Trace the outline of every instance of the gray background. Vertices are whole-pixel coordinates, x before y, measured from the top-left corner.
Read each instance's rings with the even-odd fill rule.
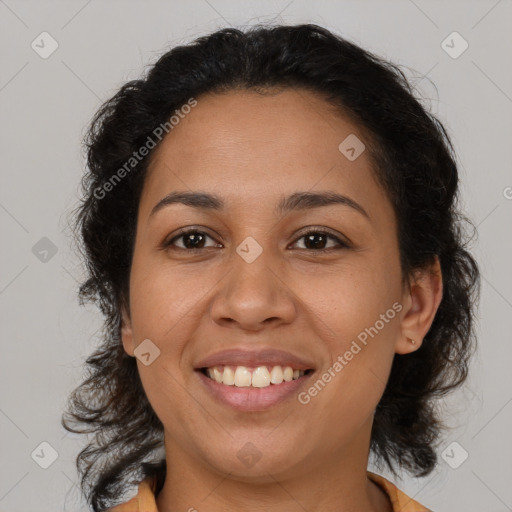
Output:
[[[0,84],[2,179],[0,210],[2,257],[0,268],[0,302],[2,343],[0,405],[0,512],[86,511],[79,498],[74,460],[85,439],[67,433],[60,425],[60,416],[69,392],[81,382],[83,361],[96,345],[102,318],[92,306],[80,308],[76,299],[77,283],[83,275],[67,229],[67,215],[76,204],[84,161],[79,144],[94,111],[126,81],[136,77],[170,45],[184,43],[211,30],[231,25],[238,27],[268,20],[286,23],[311,22],[321,24],[399,64],[426,99],[425,103],[446,125],[458,151],[462,180],[463,209],[478,226],[479,238],[474,250],[483,272],[482,301],[478,319],[479,349],[471,368],[471,380],[442,404],[450,427],[439,454],[449,447],[435,472],[423,479],[404,478],[396,483],[408,494],[438,512],[512,511],[512,388],[511,384],[512,250],[510,223],[512,212],[512,143],[511,1],[428,1],[424,0],[308,2],[301,0],[238,2],[225,0],[161,1],[73,1],[59,2],[0,0],[0,34],[2,53]],[[45,60],[30,45],[44,30],[50,33],[60,46]],[[458,58],[452,58],[440,44],[455,30],[470,44]],[[48,442],[59,455],[47,469],[40,468],[51,452],[42,442]],[[447,42],[457,51],[462,41]]]

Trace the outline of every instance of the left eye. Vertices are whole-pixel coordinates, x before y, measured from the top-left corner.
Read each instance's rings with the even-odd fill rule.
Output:
[[[304,239],[304,246],[300,249],[316,251],[326,251],[336,248],[336,244],[340,248],[349,248],[348,244],[342,241],[337,237],[327,232],[312,230],[298,237],[294,243],[295,244]],[[180,234],[164,244],[165,248],[172,246],[182,250],[194,251],[203,249],[206,239],[214,240],[211,236],[204,232],[197,230],[191,230]],[[326,247],[329,240],[334,241],[335,247]],[[181,247],[175,242],[182,239],[183,243]],[[215,246],[219,247],[220,243]]]
[[[202,245],[207,237],[212,240],[214,239],[204,232],[196,230],[192,230],[183,232],[165,244],[166,247],[170,246],[175,245],[175,241],[182,239],[188,241],[184,243],[184,247],[178,247],[179,249],[188,250],[198,250],[203,248]]]
[[[348,244],[344,243],[337,237],[327,232],[323,231],[311,231],[302,235],[297,239],[296,243],[300,240],[304,239],[306,245],[312,245],[312,247],[304,247],[305,250],[322,251],[322,250],[326,251],[335,248],[335,247],[326,248],[325,246],[328,240],[332,240],[336,242],[339,248],[348,248]]]

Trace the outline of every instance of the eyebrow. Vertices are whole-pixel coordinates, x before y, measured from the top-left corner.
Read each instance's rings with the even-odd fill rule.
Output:
[[[297,192],[287,197],[282,198],[276,207],[276,213],[282,215],[293,211],[310,209],[337,204],[347,206],[357,211],[370,220],[370,216],[360,204],[347,196],[329,191],[316,193],[306,192]],[[157,212],[167,206],[178,203],[195,208],[209,210],[220,211],[224,209],[225,203],[219,196],[203,192],[174,191],[168,194],[160,200],[158,202],[151,211],[149,217],[153,216]]]

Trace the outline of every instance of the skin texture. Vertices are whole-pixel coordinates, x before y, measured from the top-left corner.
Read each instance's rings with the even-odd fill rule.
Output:
[[[196,509],[202,512],[225,510],[383,512],[392,510],[386,495],[366,477],[373,413],[383,393],[395,353],[405,355],[419,348],[442,298],[442,281],[438,262],[417,275],[410,287],[402,287],[395,214],[385,192],[374,178],[367,151],[350,162],[337,147],[352,132],[364,141],[364,133],[312,92],[287,89],[272,96],[243,91],[198,97],[198,105],[170,132],[154,152],[141,197],[130,283],[130,310],[123,313],[122,339],[125,351],[132,356],[137,345],[149,337],[162,353],[149,367],[136,361],[148,399],[165,428],[167,478],[157,500],[159,511]],[[305,406],[296,397],[264,411],[240,412],[214,401],[204,390],[193,367],[200,359],[227,348],[279,348],[313,361],[319,376],[332,366],[364,329],[372,326],[397,301],[403,309]],[[318,192],[332,191],[348,196],[366,209],[369,219],[348,205],[331,205],[277,216],[273,209],[281,198],[300,191]],[[150,217],[151,210],[169,191],[203,191],[219,195],[226,204],[224,211],[201,210],[181,204],[168,205]],[[208,235],[198,252],[184,250],[191,237],[179,238],[167,249],[161,246],[175,237],[179,228],[192,226]],[[311,227],[323,228],[351,245],[344,249],[332,238],[318,249],[303,237]],[[235,250],[248,235],[254,238],[264,251],[254,262],[248,264]],[[262,453],[259,461],[248,469],[236,455],[248,441]]]

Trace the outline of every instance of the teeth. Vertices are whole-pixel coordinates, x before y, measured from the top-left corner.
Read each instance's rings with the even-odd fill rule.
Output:
[[[231,386],[242,387],[253,387],[262,388],[267,387],[271,384],[275,385],[295,380],[301,377],[305,374],[304,370],[293,369],[291,366],[282,367],[278,365],[273,367],[261,366],[254,368],[250,368],[243,366],[232,367],[228,366],[208,368],[206,372],[209,377],[219,383]]]
[[[283,375],[284,381],[288,382],[293,380],[293,370],[291,367],[287,366],[288,367],[285,367],[283,371]]]
[[[213,376],[214,380],[220,383],[224,382],[223,381],[223,372],[221,372],[218,368],[214,368],[213,371]]]
[[[234,385],[235,383],[235,374],[231,368],[229,367],[225,367],[223,372],[222,379],[222,383],[226,385]]]
[[[274,366],[271,371],[270,374],[270,382],[273,384],[279,384],[283,382],[283,371],[281,366]]]
[[[240,387],[247,387],[251,386],[251,372],[247,368],[242,366],[237,366],[235,373],[234,382],[235,386]]]
[[[264,365],[255,369],[252,374],[252,387],[266,387],[270,385],[270,374],[268,370]]]

